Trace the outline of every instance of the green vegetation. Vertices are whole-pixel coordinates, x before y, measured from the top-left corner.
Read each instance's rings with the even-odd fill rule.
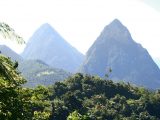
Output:
[[[16,70],[15,65],[17,68],[17,63],[12,63],[9,58],[3,57],[5,56],[0,56],[0,116],[1,120],[47,120],[51,119],[60,120],[100,120],[104,119],[111,120],[133,120],[137,119],[142,120],[155,120],[160,119],[160,93],[158,90],[154,92],[147,90],[143,88],[133,86],[128,83],[115,83],[110,80],[104,80],[96,76],[83,75],[79,73],[76,74],[62,82],[57,82],[52,86],[49,87],[39,86],[33,89],[21,87],[25,82],[25,81]]]
[[[76,74],[70,78],[63,82],[58,82],[54,84],[51,90],[53,94],[50,100],[53,101],[53,117],[54,119],[65,120],[65,119],[72,120],[87,120],[85,119],[97,120],[97,119],[101,120],[105,119],[110,120],[133,120],[137,119],[142,120],[155,120],[160,119],[160,92],[152,92],[145,89],[131,86],[129,83],[125,84],[126,83],[114,83],[110,80],[103,80],[98,77],[94,76],[83,75],[78,73],[79,74]]]
[[[20,61],[18,68],[19,70],[25,78],[26,80],[27,78],[27,83],[25,83],[25,86],[30,87],[34,87],[38,85],[42,85],[46,86],[51,85],[58,81],[61,81],[67,78],[72,74],[61,69],[55,68],[53,68],[38,60],[25,60],[21,62]]]
[[[20,86],[25,83],[25,81],[22,76],[20,76],[16,69],[17,63],[12,63],[10,59],[5,57],[1,55],[0,58],[0,119],[3,120],[37,120],[40,115],[41,117],[42,118],[38,120],[46,120],[49,118],[51,110],[51,106],[50,101],[47,101],[47,96],[50,95],[48,88],[42,87],[38,87],[35,89],[22,88],[24,87]],[[47,94],[46,96],[43,94]]]
[[[5,39],[9,39],[15,41],[19,44],[24,44],[25,42],[22,37],[21,37],[15,33],[14,29],[11,28],[8,24],[4,23],[1,23],[0,21],[0,33]]]

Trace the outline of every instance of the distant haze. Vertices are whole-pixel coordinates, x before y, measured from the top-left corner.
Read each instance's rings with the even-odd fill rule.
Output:
[[[19,34],[27,41],[29,38],[40,25],[47,22],[53,26],[66,40],[83,53],[85,53],[92,44],[103,29],[106,25],[110,23],[113,19],[117,18],[124,24],[125,24],[131,33],[133,39],[142,44],[142,46],[148,50],[152,57],[160,58],[159,48],[160,42],[159,44],[160,36],[159,32],[160,30],[160,12],[158,8],[158,3],[154,4],[145,0],[39,0],[41,1],[33,0],[0,0],[0,21],[6,22],[14,28],[18,34]],[[11,44],[9,45],[15,50],[20,53],[21,51],[19,47],[15,47]]]

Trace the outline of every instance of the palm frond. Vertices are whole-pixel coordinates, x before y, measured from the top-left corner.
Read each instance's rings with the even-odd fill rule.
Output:
[[[19,44],[25,44],[25,42],[22,37],[21,37],[15,33],[14,29],[11,28],[8,24],[4,23],[1,23],[0,21],[0,34],[4,37],[2,38],[9,39],[15,41]]]

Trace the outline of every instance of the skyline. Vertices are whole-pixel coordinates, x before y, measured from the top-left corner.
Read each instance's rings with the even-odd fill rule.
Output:
[[[38,29],[42,24],[47,23],[51,24],[52,27],[59,32],[62,37],[74,47],[84,54],[93,43],[99,35],[103,28],[111,22],[116,18],[120,20],[124,26],[128,28],[134,40],[139,43],[145,48],[146,48],[153,58],[160,58],[159,47],[160,33],[159,35],[160,27],[160,10],[156,9],[159,7],[154,7],[154,5],[149,3],[150,4],[144,2],[145,0],[134,0],[129,1],[125,0],[118,1],[114,0],[113,1],[109,0],[94,0],[96,1],[88,0],[84,1],[74,0],[66,0],[68,1],[62,0],[57,1],[55,0],[46,0],[38,1],[38,5],[36,0],[35,1],[27,0],[29,1],[16,0],[12,1],[6,0],[0,0],[1,4],[0,5],[0,18],[1,22],[5,22],[15,29],[16,33],[23,37],[26,42],[36,29]],[[12,44],[11,42],[9,46],[16,50],[17,46]]]

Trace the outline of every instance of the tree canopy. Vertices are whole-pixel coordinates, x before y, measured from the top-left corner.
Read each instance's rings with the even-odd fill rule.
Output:
[[[57,82],[53,85],[48,87],[40,86],[33,89],[23,87],[23,84],[26,82],[16,69],[14,65],[18,63],[14,63],[8,58],[1,55],[0,58],[0,118],[3,120],[48,120],[52,119],[59,120],[99,120],[105,119],[112,120],[133,120],[137,119],[142,120],[155,120],[160,119],[160,94],[159,90],[155,91],[151,91],[143,88],[133,86],[128,83],[115,83],[111,80],[104,80],[96,76],[85,75],[78,73],[67,79],[61,82]]]
[[[0,119],[3,120],[29,120],[33,119],[38,120],[46,120],[49,118],[51,110],[51,106],[50,101],[47,101],[47,98],[49,94],[48,88],[46,88],[42,86],[40,86],[35,89],[24,88],[22,85],[27,81],[21,76],[17,70],[16,71],[15,64],[17,67],[17,63],[16,62],[14,63],[8,58],[2,55],[0,55],[0,101]],[[41,119],[38,118],[41,117]]]

